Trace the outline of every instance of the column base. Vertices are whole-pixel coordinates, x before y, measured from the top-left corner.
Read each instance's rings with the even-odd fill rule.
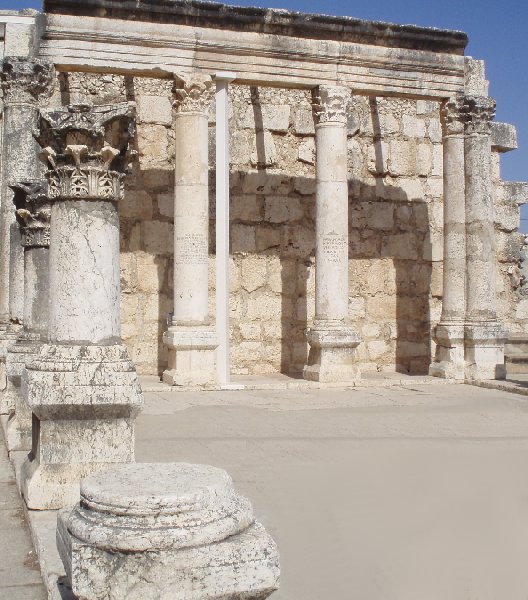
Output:
[[[354,329],[341,324],[333,325],[317,324],[307,332],[307,338],[310,345],[308,364],[304,369],[303,373],[304,379],[323,383],[336,382],[350,382],[357,381],[361,376],[360,370],[355,362],[355,350],[362,340],[358,333]]]
[[[144,404],[137,374],[124,346],[77,346],[43,345],[39,354],[26,368],[28,405],[33,414],[33,438],[32,449],[22,468],[22,492],[28,508],[40,510],[59,509],[75,503],[79,496],[79,483],[81,478],[111,465],[134,462],[134,421]]]
[[[430,366],[429,371],[429,375],[440,378],[465,381],[465,350],[464,346],[465,334],[465,328],[464,323],[454,323],[444,322],[438,324],[435,330],[435,340],[437,345],[435,361]]]
[[[26,400],[27,394],[27,385],[24,385],[26,364],[37,356],[40,346],[40,335],[25,333],[9,348],[6,359],[7,381],[6,396],[12,401],[14,408],[9,417],[7,428],[6,443],[9,451],[30,451],[32,446],[32,413]]]
[[[169,354],[169,363],[168,368],[163,374],[164,383],[175,386],[210,385],[217,383],[216,360],[216,351],[218,344],[215,328],[209,327],[171,326],[163,337],[164,343],[168,346]]]
[[[507,337],[507,332],[501,322],[494,322],[470,323],[465,326],[465,343],[466,379],[473,380],[495,380],[506,379],[506,369],[504,357],[504,347]]]

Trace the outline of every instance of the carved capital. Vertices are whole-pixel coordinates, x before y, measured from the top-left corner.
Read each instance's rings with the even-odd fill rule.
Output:
[[[46,192],[45,185],[41,182],[18,182],[9,186],[14,192],[14,201],[16,209],[17,220],[21,228],[22,234],[22,245],[25,247],[49,247],[50,241],[50,231],[51,209],[49,201]]]
[[[441,108],[441,116],[444,136],[456,135],[464,133],[465,116],[463,111],[465,100],[465,98],[461,93],[444,102]]]
[[[315,119],[317,124],[333,122],[347,124],[347,114],[351,98],[351,89],[341,86],[332,86],[322,85],[313,90],[313,110]]]
[[[496,104],[495,99],[485,96],[466,96],[465,99],[463,109],[465,124],[466,134],[470,135],[472,134],[491,135],[491,121],[495,118]]]
[[[135,106],[132,102],[106,106],[76,105],[59,110],[41,111],[39,143],[43,146],[41,157],[48,163],[49,169],[47,174],[49,199],[74,199],[118,201],[123,197],[124,176],[131,156],[134,152],[130,150],[130,142],[135,132]]]
[[[174,99],[173,104],[178,113],[195,112],[207,114],[213,98],[215,86],[211,77],[202,75],[195,74],[187,79],[176,79],[173,91],[173,95]]]
[[[3,59],[1,78],[5,104],[28,103],[35,104],[38,100],[40,96],[51,90],[54,74],[54,68],[52,64],[40,59],[24,57],[7,57]]]

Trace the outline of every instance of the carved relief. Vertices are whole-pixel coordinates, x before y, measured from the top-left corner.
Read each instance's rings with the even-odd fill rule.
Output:
[[[313,112],[317,123],[333,122],[347,124],[347,114],[351,98],[351,89],[340,86],[329,86],[323,85],[313,90]]]
[[[46,92],[50,93],[54,79],[54,69],[53,65],[41,59],[22,57],[6,57],[3,61],[1,77],[5,103],[34,103]]]
[[[470,135],[473,134],[490,135],[491,131],[491,121],[494,119],[496,110],[496,103],[494,99],[486,96],[466,96],[462,110],[464,115],[466,133]]]
[[[441,117],[443,128],[443,132],[445,136],[460,134],[464,133],[465,116],[463,110],[465,99],[464,94],[458,94],[445,102],[441,108]]]
[[[10,186],[14,193],[14,201],[16,208],[17,219],[21,228],[22,234],[22,245],[26,247],[49,247],[50,241],[50,228],[51,210],[44,183],[38,182],[18,182]]]
[[[177,112],[181,113],[190,112],[208,113],[209,107],[212,101],[214,93],[214,84],[212,78],[208,76],[194,75],[188,79],[176,79],[173,92],[174,101],[173,104]]]
[[[48,195],[50,200],[62,198],[117,201],[123,197],[124,177],[131,157],[130,142],[135,132],[135,106],[132,102],[107,106],[73,105],[64,109],[41,112],[39,141],[43,148],[41,156],[50,166],[47,176],[48,184]]]

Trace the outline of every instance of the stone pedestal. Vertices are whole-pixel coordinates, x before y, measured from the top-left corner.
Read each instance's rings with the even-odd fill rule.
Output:
[[[172,325],[162,338],[169,348],[169,367],[163,374],[163,381],[170,385],[188,386],[195,385],[206,385],[216,382],[216,350],[218,343],[215,329],[211,327],[193,327]]]
[[[177,111],[175,118],[175,138],[176,142],[175,161],[174,244],[174,314],[172,324],[163,337],[169,351],[169,365],[163,376],[163,381],[171,385],[186,385],[215,383],[217,378],[216,369],[216,349],[218,345],[214,328],[209,325],[211,321],[208,308],[209,233],[208,154],[208,110],[213,97],[213,83],[210,77],[196,77],[190,80],[181,82],[175,90],[175,104]]]
[[[466,352],[466,377],[470,379],[499,379],[505,377],[504,356],[504,345],[507,335],[502,325],[497,318],[496,259],[495,237],[491,171],[491,122],[495,114],[495,101],[489,97],[473,96],[466,96],[464,106],[466,135],[465,140],[465,156],[467,281]]]
[[[80,478],[111,464],[132,462],[134,458],[134,422],[143,402],[137,374],[120,339],[119,227],[117,203],[122,197],[124,170],[128,162],[127,149],[133,122],[134,106],[126,104],[92,107],[84,105],[42,113],[40,141],[50,164],[48,175],[48,197],[52,203],[50,253],[50,310],[49,343],[43,346],[35,360],[27,365],[27,400],[33,414],[33,439],[32,450],[22,469],[22,492],[30,509],[55,509],[70,505],[78,500]]]
[[[1,388],[7,389],[7,380],[2,381],[6,371],[5,363],[8,347],[14,343],[22,330],[24,306],[24,252],[21,243],[21,232],[16,220],[13,198],[14,193],[10,186],[20,181],[39,181],[42,169],[38,159],[39,146],[33,136],[38,116],[38,102],[40,97],[50,89],[53,75],[53,66],[39,59],[22,57],[4,57],[1,76],[4,99],[1,193],[0,230],[0,319],[0,364],[0,408],[0,414],[8,414],[14,410],[13,398],[5,398]]]
[[[308,332],[310,347],[309,362],[303,373],[306,379],[318,381],[350,381],[359,378],[360,374],[354,362],[355,349],[361,341],[360,337],[348,324],[348,183],[347,160],[347,113],[351,92],[345,87],[320,86],[314,94],[314,111],[316,119],[316,300],[314,325]]]
[[[66,510],[59,513],[57,536],[58,548],[74,593],[81,600],[97,600],[107,597],[111,588],[113,597],[131,600],[263,600],[278,588],[280,571],[277,547],[261,525],[255,522],[249,501],[236,493],[227,472],[213,467],[184,464],[141,464],[113,468],[82,480],[80,502],[72,511]]]
[[[30,450],[32,443],[32,414],[26,399],[27,389],[22,385],[25,378],[25,365],[35,357],[43,343],[47,342],[49,323],[49,272],[50,206],[45,195],[43,185],[39,183],[20,183],[12,187],[16,192],[14,199],[17,210],[17,216],[21,229],[24,252],[24,329],[14,344],[9,347],[7,354],[7,397],[13,401],[14,410],[10,415],[7,428],[7,445],[9,450]]]
[[[464,347],[466,308],[466,234],[465,209],[464,126],[464,117],[463,113],[464,97],[460,95],[447,101],[442,108],[443,134],[444,234],[443,269],[443,296],[441,320],[435,331],[434,336],[437,346],[435,360],[430,367],[430,375],[448,379],[465,380],[465,351]]]

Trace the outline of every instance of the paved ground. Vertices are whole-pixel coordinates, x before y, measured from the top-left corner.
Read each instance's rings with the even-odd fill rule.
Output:
[[[224,467],[232,474],[238,488],[252,499],[258,516],[277,540],[282,555],[283,585],[275,600],[524,600],[528,599],[528,399],[521,396],[466,386],[434,386],[340,391],[171,393],[147,394],[147,408],[138,420],[137,461],[198,461]]]
[[[163,392],[146,394],[146,408],[137,421],[137,461],[187,461],[213,464],[228,469],[238,488],[252,500],[258,516],[278,542],[282,558],[282,589],[272,597],[278,600],[528,600],[528,397],[464,385],[432,385],[340,390],[296,390],[221,392]],[[54,545],[55,513],[32,513],[31,518],[52,582],[61,576],[61,567]]]
[[[28,527],[25,521],[21,501],[16,488],[13,469],[8,459],[5,447],[2,427],[0,427],[0,600],[43,600],[47,598],[31,541]]]

